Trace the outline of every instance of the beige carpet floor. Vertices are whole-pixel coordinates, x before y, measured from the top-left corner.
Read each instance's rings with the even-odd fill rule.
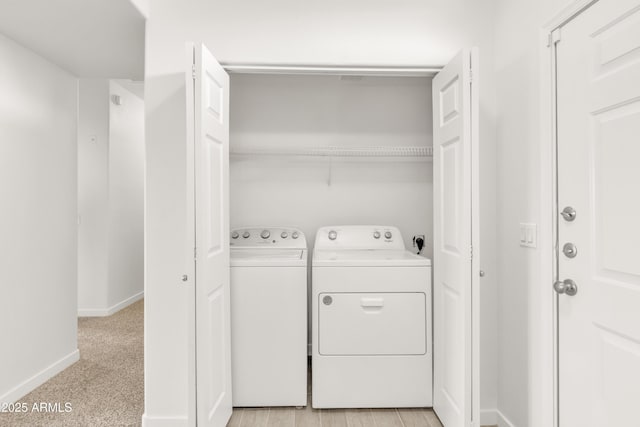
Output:
[[[73,410],[67,413],[44,413],[32,412],[17,414],[0,413],[0,426],[15,427],[29,426],[34,427],[80,426],[84,427],[103,426],[140,426],[144,402],[143,363],[144,358],[143,345],[143,301],[139,301],[109,317],[80,318],[78,322],[78,345],[80,352],[80,360],[20,400],[27,403],[30,409],[34,402],[60,402],[63,408],[66,402],[70,402]]]

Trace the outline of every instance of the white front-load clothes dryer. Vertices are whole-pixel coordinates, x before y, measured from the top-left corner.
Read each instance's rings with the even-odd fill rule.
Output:
[[[231,294],[232,400],[235,407],[288,406],[307,406],[307,248],[305,236],[300,230],[280,227],[237,228],[231,231],[231,275],[230,280]]]
[[[335,226],[322,228],[317,232],[312,263],[312,404],[314,408],[372,408],[395,407],[432,407],[431,281],[431,260],[406,251],[400,231],[396,227],[380,226]]]

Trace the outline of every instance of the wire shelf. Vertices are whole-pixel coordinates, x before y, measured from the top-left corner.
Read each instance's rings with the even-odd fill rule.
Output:
[[[279,156],[299,156],[322,157],[391,157],[414,158],[430,158],[433,154],[432,147],[405,146],[401,147],[346,147],[329,146],[325,147],[303,148],[271,148],[267,149],[257,148],[237,148],[230,151],[230,155],[256,155]]]

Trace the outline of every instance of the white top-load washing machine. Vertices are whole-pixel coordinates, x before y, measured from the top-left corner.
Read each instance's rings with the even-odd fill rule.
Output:
[[[231,235],[231,277],[231,326],[233,405],[240,407],[269,406],[306,406],[307,399],[307,246],[304,234],[298,229],[277,227],[233,229]]]
[[[432,407],[431,281],[431,260],[406,251],[400,231],[395,227],[381,226],[334,226],[321,228],[317,233],[312,263],[312,405],[316,408]]]

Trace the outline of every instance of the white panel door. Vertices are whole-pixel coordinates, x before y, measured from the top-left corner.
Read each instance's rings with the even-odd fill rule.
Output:
[[[558,211],[571,207],[576,217],[566,219],[558,212],[558,278],[575,282],[577,291],[573,296],[568,282],[556,284],[555,289],[565,292],[558,294],[559,343],[559,427],[640,426],[638,407],[640,403],[640,63],[640,0],[600,0],[561,29],[557,53],[558,171]]]
[[[195,50],[194,87],[194,116],[195,212],[196,269],[196,409],[198,426],[224,427],[232,413],[230,320],[229,207],[229,76],[204,46],[198,46]]]
[[[445,427],[458,427],[478,424],[477,391],[477,331],[478,321],[477,298],[473,299],[473,287],[476,283],[478,255],[478,214],[477,191],[478,179],[477,154],[478,140],[477,123],[478,111],[477,78],[472,82],[472,67],[477,68],[477,53],[475,49],[464,49],[433,79],[434,180],[434,409]]]

